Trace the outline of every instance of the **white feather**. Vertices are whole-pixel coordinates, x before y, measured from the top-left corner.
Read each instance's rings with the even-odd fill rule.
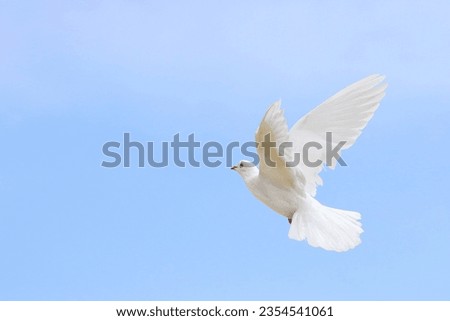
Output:
[[[357,139],[379,105],[381,100],[384,97],[387,84],[381,83],[385,77],[378,75],[372,75],[357,82],[345,88],[315,108],[294,124],[289,133],[289,141],[294,142],[294,152],[303,154],[303,146],[309,142],[317,142],[326,147],[326,132],[332,132],[332,148],[336,147],[342,141],[346,142],[340,150],[344,150],[352,146]],[[299,165],[300,169],[306,180],[305,191],[315,197],[317,185],[322,185],[322,180],[319,174],[324,166],[308,167],[302,161]],[[326,161],[325,148],[320,150],[316,149],[310,149],[309,159],[312,161],[321,160],[324,165]],[[336,162],[334,159],[330,167],[334,169]]]

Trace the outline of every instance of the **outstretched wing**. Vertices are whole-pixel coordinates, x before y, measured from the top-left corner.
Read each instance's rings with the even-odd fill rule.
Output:
[[[318,106],[298,121],[291,129],[289,133],[289,141],[294,143],[294,151],[303,155],[303,146],[309,142],[319,143],[323,148],[320,149],[312,147],[308,149],[308,161],[313,162],[320,160],[324,164],[326,163],[326,132],[332,133],[331,145],[333,149],[341,143],[339,142],[345,142],[340,150],[344,150],[352,146],[361,133],[361,132],[373,115],[385,93],[387,83],[382,83],[385,77],[378,75],[372,75],[357,82],[345,88]],[[322,185],[322,180],[319,175],[324,165],[317,166],[307,166],[304,162],[300,162],[299,168],[303,175],[306,182],[305,186],[306,192],[313,196],[316,194],[316,189],[317,185]],[[327,165],[333,169],[336,164],[335,158],[332,163]]]
[[[298,183],[296,179],[295,169],[286,165],[292,152],[290,148],[285,148],[283,156],[280,153],[280,147],[282,143],[288,141],[288,127],[281,108],[280,109],[281,102],[277,101],[269,107],[260,124],[255,135],[255,140],[257,144],[257,150],[259,157],[259,168],[261,176],[269,180],[274,184],[282,188],[297,187]],[[269,144],[274,145],[269,147]]]

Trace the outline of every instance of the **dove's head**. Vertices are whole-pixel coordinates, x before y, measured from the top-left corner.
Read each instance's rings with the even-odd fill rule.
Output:
[[[238,163],[238,164],[230,168],[234,170],[240,174],[244,179],[249,178],[253,176],[258,174],[258,168],[252,163],[248,161],[244,160],[243,160]]]

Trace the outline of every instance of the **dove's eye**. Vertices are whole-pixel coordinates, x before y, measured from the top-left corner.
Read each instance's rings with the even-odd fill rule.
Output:
[[[240,163],[239,167],[240,166],[241,169],[244,165],[243,164],[243,163]]]

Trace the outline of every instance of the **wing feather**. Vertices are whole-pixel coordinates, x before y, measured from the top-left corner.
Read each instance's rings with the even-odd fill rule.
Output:
[[[331,131],[332,135],[331,147],[334,148],[341,142],[346,142],[340,150],[344,150],[352,146],[378,107],[382,98],[384,97],[387,84],[383,83],[384,77],[379,75],[372,75],[357,82],[343,89],[325,101],[299,120],[290,130],[288,140],[294,143],[293,151],[302,154],[304,145],[309,142],[315,142],[319,143],[324,147],[321,149],[309,149],[308,159],[313,162],[319,160],[326,163],[326,133]],[[306,166],[304,162],[300,162],[299,168],[305,179],[305,186],[306,192],[315,197],[317,185],[322,185],[322,180],[319,175],[324,165],[313,167]],[[328,167],[334,168],[336,164],[335,159],[334,162]]]
[[[260,175],[265,178],[271,181],[271,183],[282,188],[297,187],[298,185],[298,181],[296,177],[295,169],[287,166],[286,163],[290,160],[291,150],[289,147],[284,150],[284,155],[280,155],[279,148],[282,143],[288,141],[288,127],[282,110],[280,106],[282,102],[278,101],[269,107],[260,124],[255,134],[255,140],[257,144],[257,151],[260,159],[259,164]],[[268,139],[266,137],[270,138],[270,142],[275,143],[275,146],[270,148],[264,147],[263,142]]]

